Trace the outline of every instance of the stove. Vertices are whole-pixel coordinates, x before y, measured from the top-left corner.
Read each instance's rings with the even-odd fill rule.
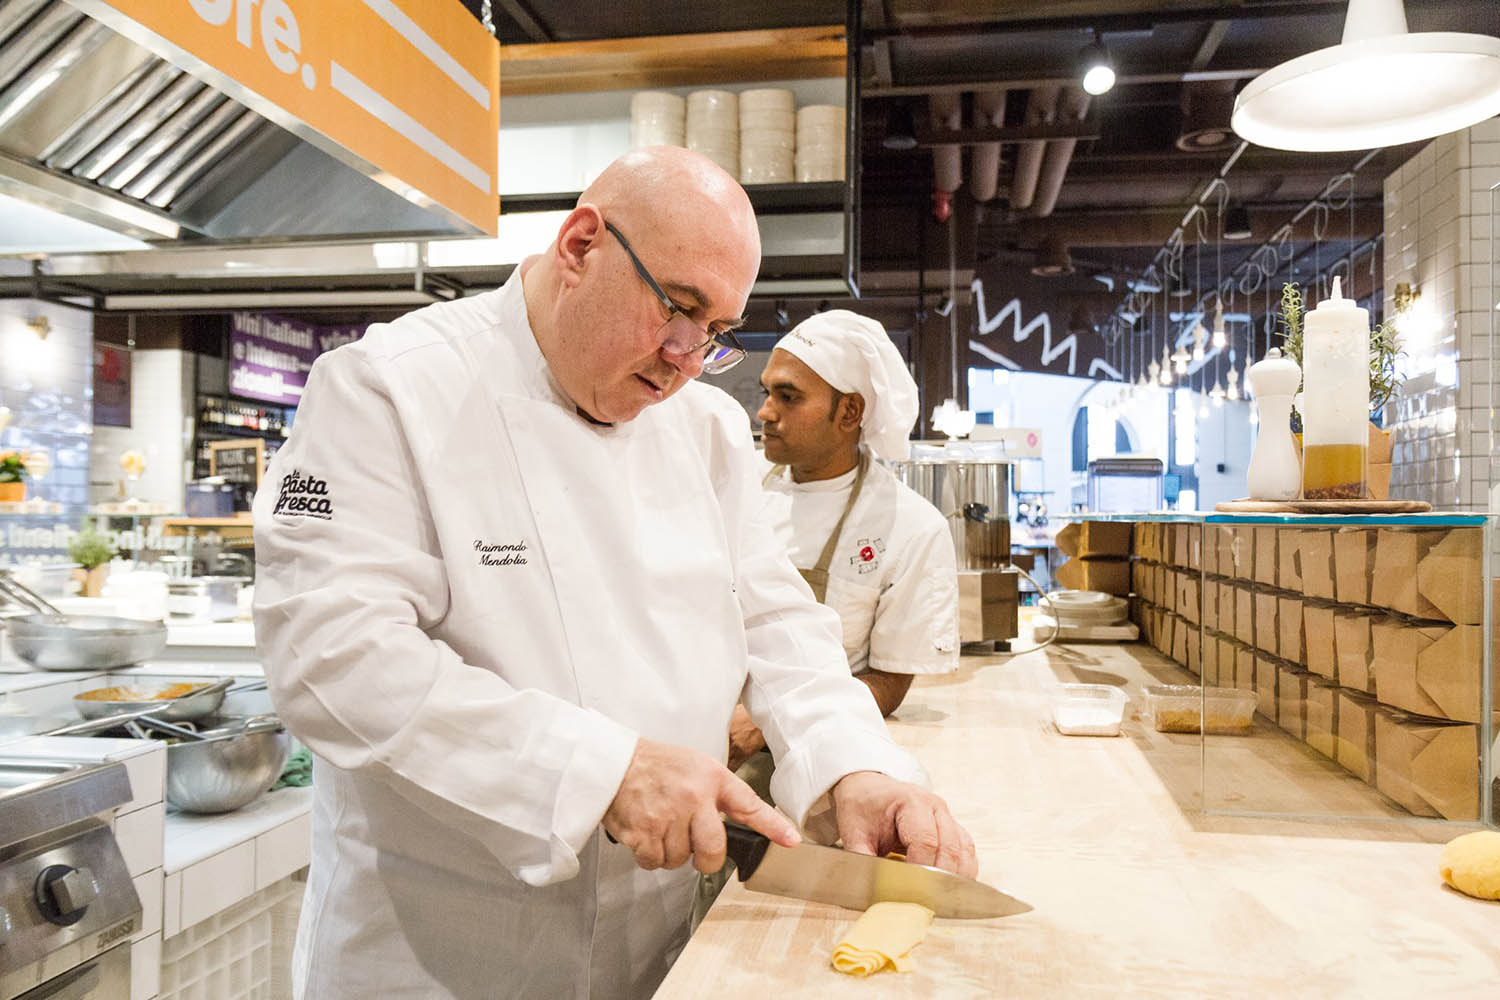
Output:
[[[113,809],[131,799],[130,783],[123,763],[83,764],[0,758],[0,1000],[128,1000],[130,992],[130,939],[140,927],[142,907],[109,824]]]

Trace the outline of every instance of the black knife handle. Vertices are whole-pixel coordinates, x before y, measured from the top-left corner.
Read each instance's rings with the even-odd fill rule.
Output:
[[[748,880],[754,873],[763,859],[770,845],[769,839],[749,828],[734,822],[724,820],[727,844],[726,851],[729,858],[734,861],[741,882]]]

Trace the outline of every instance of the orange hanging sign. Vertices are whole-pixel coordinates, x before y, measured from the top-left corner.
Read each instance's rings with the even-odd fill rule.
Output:
[[[437,210],[461,226],[492,235],[496,234],[499,103],[499,44],[457,0],[71,0],[72,4],[156,54],[419,205]]]

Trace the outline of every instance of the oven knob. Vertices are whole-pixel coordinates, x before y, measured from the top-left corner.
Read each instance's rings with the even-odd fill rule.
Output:
[[[38,878],[35,889],[37,903],[44,917],[53,923],[65,926],[75,923],[83,917],[89,905],[99,894],[97,883],[89,868],[74,868],[61,864],[50,866],[42,871]]]

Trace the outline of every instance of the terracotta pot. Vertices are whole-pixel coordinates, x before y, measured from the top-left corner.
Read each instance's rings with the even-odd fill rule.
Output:
[[[25,484],[22,480],[15,482],[0,482],[0,502],[20,502],[25,500]]]

